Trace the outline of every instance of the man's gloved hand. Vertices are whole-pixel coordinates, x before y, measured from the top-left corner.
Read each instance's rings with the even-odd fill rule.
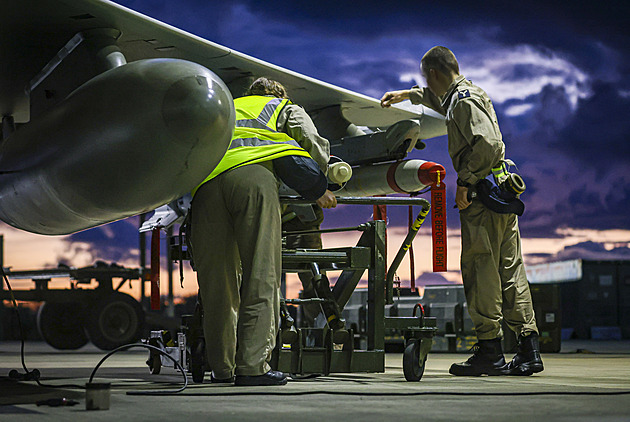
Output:
[[[335,208],[337,205],[337,200],[335,196],[330,190],[326,190],[324,194],[316,201],[317,205],[321,207],[322,208]]]

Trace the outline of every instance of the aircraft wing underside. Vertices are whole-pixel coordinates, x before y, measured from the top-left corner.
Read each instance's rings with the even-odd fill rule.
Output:
[[[375,126],[387,126],[404,119],[421,117],[417,111],[404,110],[405,105],[382,110],[377,100],[297,73],[246,55],[201,38],[111,2],[102,0],[23,0],[6,2],[0,15],[0,61],[4,64],[0,69],[0,112],[4,116],[13,116],[16,123],[25,123],[35,116],[47,110],[83,83],[98,74],[91,66],[86,53],[82,51],[80,34],[99,28],[110,28],[120,32],[117,43],[128,62],[150,58],[176,58],[196,62],[213,71],[225,82],[235,96],[240,95],[254,77],[264,75],[280,81],[287,87],[293,100],[311,112],[338,105],[344,117],[356,125]],[[58,67],[46,73],[55,62]],[[61,51],[62,60],[54,60]]]
[[[357,167],[352,181],[363,191],[347,183],[345,192],[358,192],[364,195],[419,191],[443,176],[443,169],[421,161],[400,163],[413,148],[422,148],[422,140],[446,134],[443,117],[422,108],[406,109],[401,104],[384,110],[376,99],[311,78],[226,48],[106,0],[22,0],[5,2],[0,13],[0,110],[2,117],[2,141],[0,145],[0,220],[18,228],[40,234],[67,234],[148,211],[176,200],[197,186],[221,160],[230,143],[235,117],[232,98],[242,95],[255,77],[266,76],[285,84],[293,101],[307,109],[320,133],[330,141],[332,154]],[[353,125],[383,128],[365,133]],[[369,180],[378,184],[365,191]]]

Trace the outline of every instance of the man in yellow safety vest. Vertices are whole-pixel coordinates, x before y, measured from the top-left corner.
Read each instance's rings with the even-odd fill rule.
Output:
[[[328,141],[319,136],[311,119],[302,108],[290,102],[282,85],[266,78],[258,78],[250,87],[246,96],[234,100],[236,112],[236,126],[228,151],[215,169],[193,192],[191,211],[191,239],[192,253],[198,276],[199,289],[204,310],[203,325],[208,363],[212,370],[211,382],[233,382],[237,385],[283,385],[288,381],[284,373],[271,370],[269,364],[278,328],[281,268],[281,213],[277,178],[306,198],[314,200],[323,208],[336,207],[336,198],[327,188],[326,172],[329,153]]]

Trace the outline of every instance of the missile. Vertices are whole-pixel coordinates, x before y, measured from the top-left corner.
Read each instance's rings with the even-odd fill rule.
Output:
[[[18,129],[0,145],[0,219],[17,228],[38,234],[55,235],[67,234],[152,210],[189,192],[211,172],[227,150],[234,126],[235,114],[230,91],[217,75],[199,64],[177,59],[151,59],[132,62],[109,70],[89,80],[52,109]]]
[[[432,162],[421,160],[414,159],[400,161],[393,163],[383,163],[372,165],[353,167],[352,176],[342,189],[334,192],[340,196],[366,196],[383,195],[397,193],[410,193],[417,192],[440,182],[445,176],[445,170],[442,165]]]

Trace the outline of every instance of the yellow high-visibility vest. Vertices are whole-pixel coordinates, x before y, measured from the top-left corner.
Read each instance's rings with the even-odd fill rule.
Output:
[[[291,102],[287,99],[263,96],[246,96],[234,100],[236,115],[236,125],[230,145],[225,155],[211,174],[198,185],[192,192],[193,196],[200,186],[223,173],[242,166],[271,160],[285,156],[292,155],[310,157],[309,153],[305,150],[294,140],[286,134],[276,130],[278,117],[284,106]]]

